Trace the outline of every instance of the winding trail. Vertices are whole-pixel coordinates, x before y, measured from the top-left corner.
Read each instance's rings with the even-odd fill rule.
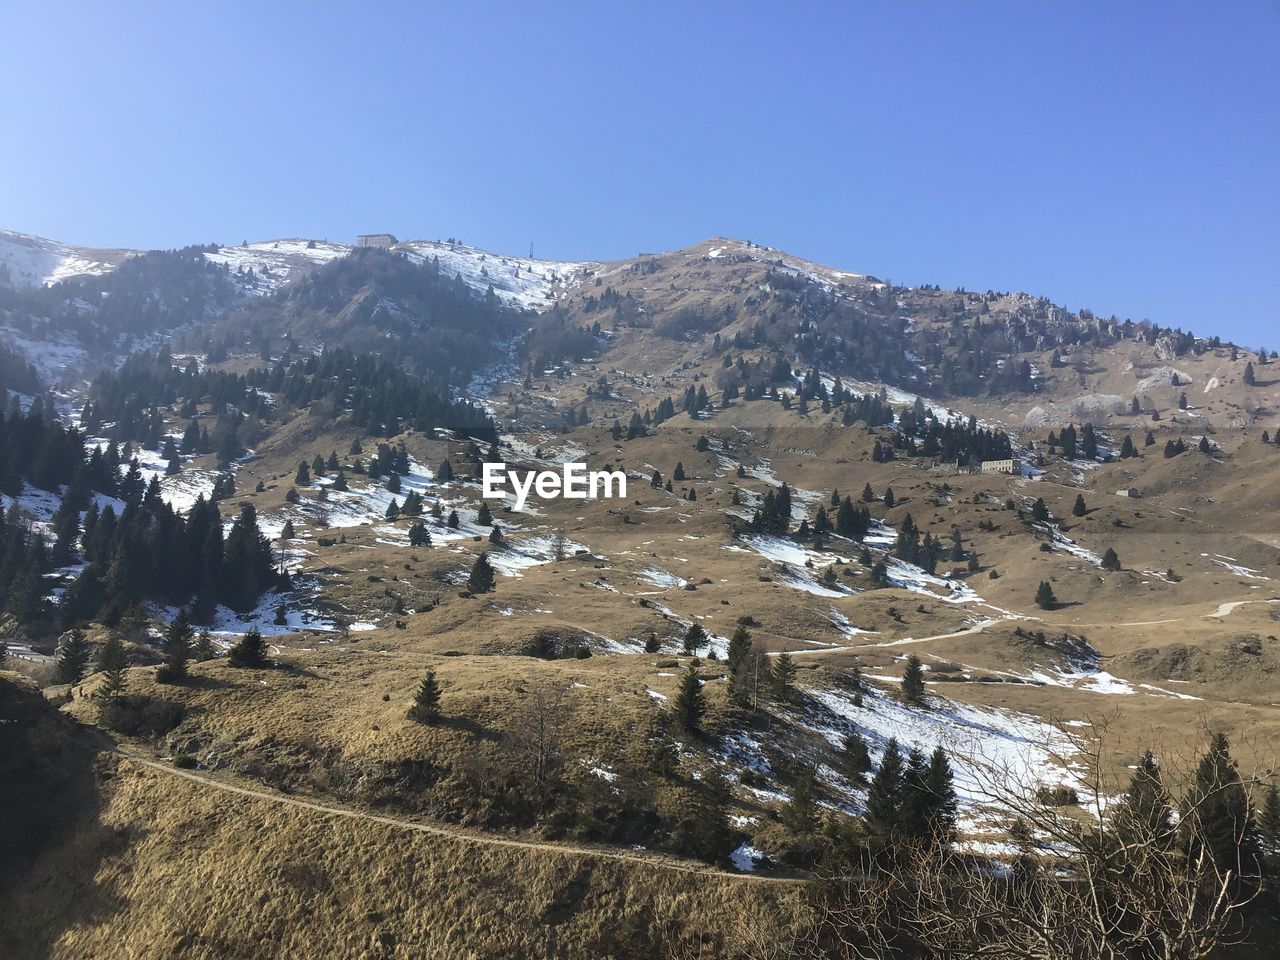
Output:
[[[892,648],[980,634],[992,626],[1017,620],[1042,622],[1047,626],[1065,629],[1085,627],[1130,627],[1151,626],[1183,622],[1194,617],[1183,617],[1146,621],[1113,623],[1056,623],[1044,621],[1040,618],[1014,614],[1002,617],[985,619],[966,628],[939,634],[922,637],[906,637],[895,640],[853,645],[841,645],[814,649],[810,648],[784,651],[793,657],[842,653],[860,650]],[[1207,619],[1221,619],[1243,606],[1256,603],[1280,603],[1280,598],[1252,598],[1241,600],[1223,602],[1214,610],[1202,616]],[[770,656],[779,656],[779,652],[770,652]]]
[[[670,860],[656,856],[599,847],[589,847],[538,841],[528,841],[466,832],[460,829],[374,814],[348,808],[329,805],[240,786],[146,758],[124,747],[115,744],[113,751],[124,760],[160,773],[231,794],[288,806],[315,814],[372,822],[395,829],[408,830],[439,837],[455,842],[572,856],[623,861],[653,868],[704,877],[713,877],[763,883],[804,884],[804,878],[784,877],[735,872]]]

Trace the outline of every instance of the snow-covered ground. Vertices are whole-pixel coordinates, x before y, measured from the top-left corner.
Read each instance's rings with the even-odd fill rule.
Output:
[[[1245,579],[1264,581],[1271,579],[1254,569],[1244,566],[1233,558],[1218,554],[1211,556],[1207,553],[1202,553],[1201,556],[1209,558],[1212,562],[1225,568],[1235,575]]]
[[[268,293],[296,276],[308,272],[316,267],[350,254],[351,245],[327,241],[310,241],[303,239],[281,239],[223,248],[205,254],[206,259],[214,263],[226,265],[235,279],[251,293]],[[254,281],[250,283],[247,274],[253,270]]]
[[[44,384],[58,383],[63,380],[68,372],[83,369],[88,362],[88,354],[78,342],[65,334],[51,334],[45,339],[34,339],[10,326],[0,326],[0,342],[24,356],[35,369]]]
[[[555,287],[572,285],[580,280],[585,270],[592,268],[596,264],[533,259],[495,254],[462,244],[437,241],[408,241],[391,248],[421,262],[438,258],[442,271],[450,275],[458,275],[470,286],[482,292],[492,286],[497,296],[516,307],[541,311],[555,301]]]
[[[597,266],[589,262],[566,262],[495,254],[462,244],[437,241],[406,241],[390,248],[419,262],[436,257],[447,274],[460,276],[467,284],[483,294],[491,285],[498,297],[521,309],[543,310],[555,301],[555,289],[579,282],[585,271]],[[313,268],[350,254],[354,245],[337,241],[285,238],[224,247],[204,253],[209,262],[224,265],[247,292],[257,294],[267,293]],[[106,274],[138,251],[87,248],[6,230],[0,230],[0,264],[7,266],[11,282],[18,285],[46,285],[74,277]]]
[[[50,285],[60,281],[77,277],[99,275],[111,272],[127,257],[133,255],[132,251],[86,248],[8,230],[0,230],[0,264],[7,266],[10,280],[14,285],[27,286]]]
[[[852,697],[841,691],[812,691],[813,698],[822,709],[808,712],[798,721],[839,747],[848,733],[855,729],[866,739],[875,764],[879,763],[889,739],[894,737],[905,752],[913,747],[927,753],[942,745],[951,760],[964,830],[975,832],[999,829],[1001,810],[997,795],[1003,788],[1032,789],[1040,785],[1082,787],[1080,770],[1074,766],[1076,743],[1060,728],[1040,718],[1007,709],[964,704],[931,697],[929,709],[911,708],[871,687],[865,692],[862,707],[855,706]],[[854,792],[838,774],[824,768],[819,772],[849,796],[851,809],[860,810],[865,796],[860,788]]]

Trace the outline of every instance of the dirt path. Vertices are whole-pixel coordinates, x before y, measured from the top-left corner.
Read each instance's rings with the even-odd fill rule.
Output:
[[[909,637],[880,642],[787,651],[791,656],[809,656],[847,652],[859,650],[890,648],[912,645],[978,634],[997,624],[1009,622],[1011,617],[987,619],[962,629],[924,637]],[[1180,617],[1167,619],[1133,622],[1107,623],[1053,623],[1042,621],[1047,626],[1062,628],[1095,627],[1129,627],[1150,626],[1183,622],[1192,617]],[[1259,603],[1280,603],[1280,598],[1252,598],[1221,603],[1214,611],[1204,614],[1204,618],[1212,619],[1225,617],[1244,605]],[[1013,619],[1027,620],[1040,619],[1016,615]]]
[[[289,806],[316,814],[368,821],[397,829],[408,830],[440,837],[456,842],[541,852],[563,855],[624,861],[648,867],[700,876],[769,883],[802,884],[804,879],[741,873],[676,862],[658,857],[607,849],[481,835],[442,825],[430,824],[379,815],[342,807],[333,806],[236,785],[146,758],[117,745],[113,751],[127,761],[163,774],[183,779],[201,786],[241,796]]]

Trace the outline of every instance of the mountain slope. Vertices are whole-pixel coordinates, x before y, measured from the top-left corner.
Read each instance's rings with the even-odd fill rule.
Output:
[[[102,249],[81,247],[0,228],[0,285],[4,282],[6,270],[9,284],[26,286],[48,285],[82,276],[98,276],[109,272],[136,252],[122,249]]]

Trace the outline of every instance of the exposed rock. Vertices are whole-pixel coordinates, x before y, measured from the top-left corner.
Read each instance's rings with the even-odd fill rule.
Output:
[[[1134,393],[1142,393],[1158,387],[1168,387],[1187,386],[1194,382],[1193,378],[1186,372],[1170,366],[1163,366],[1155,369],[1139,382],[1135,388]]]
[[[1124,413],[1127,408],[1125,399],[1117,395],[1103,394],[1087,394],[1070,401],[1059,403],[1046,403],[1038,405],[1029,410],[1024,419],[1024,429],[1029,430],[1037,430],[1085,420],[1100,419],[1108,415]]]

